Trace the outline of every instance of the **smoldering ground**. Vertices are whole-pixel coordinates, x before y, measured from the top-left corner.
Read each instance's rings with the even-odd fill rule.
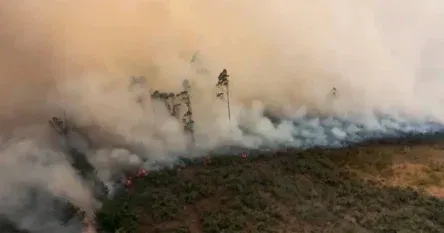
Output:
[[[443,2],[436,0],[417,1],[347,0],[331,1],[323,0],[313,1],[285,0],[277,2],[240,0],[212,1],[195,0],[181,1],[139,0],[121,2],[100,0],[56,1],[47,0],[42,2],[8,1],[0,2],[0,124],[2,135],[0,163],[1,169],[0,212],[22,227],[38,232],[69,232],[68,228],[57,223],[55,214],[43,212],[52,203],[46,194],[71,202],[91,215],[100,206],[89,188],[70,165],[65,148],[68,144],[81,150],[96,167],[99,175],[105,181],[122,165],[139,163],[146,158],[148,167],[157,161],[173,163],[177,155],[190,156],[223,146],[241,146],[249,148],[284,145],[306,147],[318,145],[338,146],[372,137],[394,136],[406,133],[425,133],[440,130],[444,115],[440,90],[443,83],[442,74]],[[181,122],[169,116],[162,103],[151,102],[148,89],[176,92],[181,90],[181,81],[186,78],[191,81],[194,119],[196,123],[197,152],[187,153],[187,139],[182,131]],[[216,76],[226,67],[230,75],[232,122],[228,123],[226,104],[215,97]],[[65,113],[78,129],[64,142],[47,126],[47,119]],[[129,76],[146,76],[148,86],[129,91]],[[146,96],[142,106],[135,101],[141,94]],[[333,99],[329,94],[334,86],[339,94]],[[265,111],[280,121],[275,122],[264,116]],[[30,190],[37,192],[31,201]],[[195,61],[189,62],[193,54],[197,54]]]

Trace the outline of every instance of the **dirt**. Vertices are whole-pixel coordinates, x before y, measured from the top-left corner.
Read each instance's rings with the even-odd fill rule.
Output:
[[[203,225],[201,219],[200,215],[195,205],[188,205],[184,207],[185,217],[185,221],[190,233],[204,233]]]

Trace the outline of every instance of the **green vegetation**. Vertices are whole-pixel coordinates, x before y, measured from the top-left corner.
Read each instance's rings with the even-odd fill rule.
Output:
[[[444,227],[444,201],[437,190],[444,190],[443,176],[444,166],[436,155],[442,153],[440,149],[427,145],[408,146],[386,145],[373,145],[331,150],[284,151],[252,157],[230,156],[212,158],[207,166],[194,165],[183,169],[166,170],[153,173],[136,181],[133,187],[113,200],[107,200],[97,218],[101,227],[109,232],[129,233],[134,232],[188,232],[192,233],[249,232],[333,232],[441,232]],[[400,171],[415,174],[411,176],[401,175]],[[414,171],[410,167],[423,167]]]

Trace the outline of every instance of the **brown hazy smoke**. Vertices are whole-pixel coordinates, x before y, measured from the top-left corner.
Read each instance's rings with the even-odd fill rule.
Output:
[[[90,215],[100,206],[66,159],[63,143],[73,145],[88,155],[103,180],[107,180],[121,164],[140,164],[140,156],[151,160],[174,161],[170,152],[186,151],[186,142],[180,122],[170,116],[162,104],[147,100],[142,107],[134,101],[138,95],[148,95],[148,89],[129,91],[129,76],[146,76],[150,90],[180,91],[182,79],[190,79],[198,148],[209,149],[232,143],[254,147],[262,143],[262,139],[245,137],[237,127],[240,123],[273,142],[291,138],[295,126],[289,123],[274,127],[263,115],[263,109],[271,109],[277,116],[292,117],[304,106],[309,113],[347,117],[351,114],[366,114],[378,110],[397,110],[412,116],[430,115],[440,120],[444,119],[440,87],[444,84],[442,79],[444,2],[436,0],[387,1],[377,0],[283,0],[279,1],[251,0],[229,0],[217,1],[195,0],[141,0],[123,1],[101,0],[57,0],[23,1],[0,1],[0,127],[2,135],[0,146],[0,199],[0,212],[9,216],[21,225],[35,230],[45,224],[22,220],[31,213],[25,211],[22,215],[12,215],[19,209],[25,209],[26,196],[16,195],[34,188],[74,203]],[[215,92],[216,77],[225,68],[229,71],[231,84],[233,122],[228,123],[225,103],[216,99]],[[64,113],[79,128],[64,143],[48,128],[47,119]],[[146,152],[136,155],[117,144],[140,146]],[[327,96],[334,86],[339,90],[339,98],[333,103]],[[37,222],[51,221],[52,217],[48,217]],[[45,204],[31,210],[40,211]],[[92,141],[85,140],[86,133]],[[197,60],[190,62],[194,54]],[[39,203],[47,203],[43,197]],[[204,69],[206,73],[195,72]]]
[[[347,0],[331,3],[327,1],[282,1],[276,4],[263,1],[229,1],[211,2],[200,0],[178,1],[140,0],[128,2],[91,1],[83,0],[73,2],[56,0],[36,3],[23,2],[1,3],[0,10],[2,15],[0,68],[4,99],[1,104],[7,117],[15,111],[33,111],[33,115],[41,115],[41,108],[56,109],[61,107],[48,102],[48,95],[53,94],[66,105],[79,105],[78,98],[69,94],[85,95],[83,92],[94,92],[85,105],[99,105],[93,101],[97,98],[111,99],[115,92],[122,92],[128,85],[128,77],[132,75],[146,75],[152,88],[179,89],[182,78],[190,78],[204,89],[209,89],[221,68],[227,68],[232,75],[233,91],[237,101],[248,103],[255,99],[276,107],[308,105],[323,109],[325,105],[325,94],[335,85],[349,98],[343,104],[347,110],[359,108],[364,100],[370,107],[402,102],[413,97],[422,49],[432,37],[439,37],[438,26],[441,4],[434,0],[429,0],[428,4],[412,2],[408,4],[398,1],[389,4],[382,1],[370,0],[356,2]],[[210,73],[207,77],[197,77],[190,65],[190,58],[197,50]],[[436,50],[433,55],[426,56],[432,63],[438,59]],[[401,22],[407,22],[412,26],[400,27]],[[68,90],[59,88],[70,82]],[[197,95],[205,95],[202,89]]]

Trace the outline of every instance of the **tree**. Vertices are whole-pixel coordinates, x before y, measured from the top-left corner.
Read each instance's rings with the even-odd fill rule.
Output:
[[[224,70],[219,74],[218,79],[216,86],[218,87],[221,92],[219,92],[216,94],[217,98],[218,98],[226,102],[227,102],[227,107],[229,123],[231,124],[231,119],[230,100],[229,80],[228,78],[230,77],[228,74],[226,69],[222,69]]]
[[[129,90],[132,91],[135,87],[146,88],[147,84],[147,80],[145,76],[141,76],[137,77],[136,76],[132,76],[130,81]],[[140,95],[136,97],[136,102],[142,105],[144,101],[144,96],[142,95]]]
[[[88,161],[87,156],[76,148],[68,144],[67,154],[70,158],[71,165],[86,182],[90,184],[93,191],[94,196],[98,199],[102,201],[108,198],[109,191],[105,184],[98,178],[97,172],[94,166]],[[68,121],[66,118],[66,114],[65,112],[63,118],[56,117],[52,117],[48,122],[51,128],[58,134],[62,137],[66,139],[68,138],[69,134],[73,127],[69,127]],[[84,216],[82,217],[87,217],[84,211],[80,210],[76,205],[75,207],[72,203],[66,202],[60,202],[61,206],[60,210],[62,211],[61,218],[62,222],[66,222],[79,214]]]
[[[156,90],[151,94],[151,98],[155,100],[158,100],[164,102],[165,105],[171,116],[175,117],[175,118],[179,119],[179,109],[181,105],[180,101],[178,100],[177,95],[173,93],[161,92],[157,90]]]
[[[198,51],[196,51],[192,56],[190,60],[190,63],[193,63],[198,60],[198,59],[200,52]]]
[[[195,121],[194,123],[193,116],[191,100],[190,92],[191,86],[188,80],[186,78],[182,83],[183,88],[184,90],[176,95],[186,107],[186,111],[182,117],[182,121],[184,126],[184,131],[191,136],[191,140],[194,146],[195,141],[194,128]]]
[[[147,84],[148,84],[147,80],[145,76],[142,76],[138,77],[132,76],[130,81],[129,90],[130,91],[131,91],[137,86],[143,89],[147,90],[150,95],[152,101],[153,100],[158,100],[159,93],[158,91],[154,91],[154,93],[150,88],[149,89]],[[144,109],[144,105],[143,103],[145,100],[145,95],[141,94],[140,95],[136,97],[136,102],[141,105],[142,109]],[[155,128],[156,121],[155,116],[156,118],[156,112],[154,103],[151,101],[151,108],[153,116],[153,124],[153,128]]]
[[[64,115],[62,119],[61,119],[58,117],[52,117],[48,122],[51,128],[58,134],[64,137],[66,137],[67,136],[69,132],[68,125],[66,118],[66,113],[64,113]]]
[[[330,92],[330,96],[335,97],[339,94],[336,92],[338,92],[336,87],[333,87],[331,91]]]
[[[199,74],[204,75],[209,73],[207,69],[203,66],[203,63],[200,57],[200,52],[198,51],[196,51],[192,56],[190,60],[190,64],[192,64],[195,69],[196,73]]]
[[[191,142],[194,146],[195,141],[194,128],[194,124],[192,108],[190,92],[191,87],[188,80],[184,80],[182,83],[183,89],[184,90],[177,94],[173,93],[161,92],[157,90],[151,94],[151,99],[163,101],[165,105],[171,116],[175,117],[177,119],[182,121],[183,127],[184,132],[191,137]],[[185,112],[182,116],[182,119],[180,119],[180,112],[182,106],[186,106]]]

